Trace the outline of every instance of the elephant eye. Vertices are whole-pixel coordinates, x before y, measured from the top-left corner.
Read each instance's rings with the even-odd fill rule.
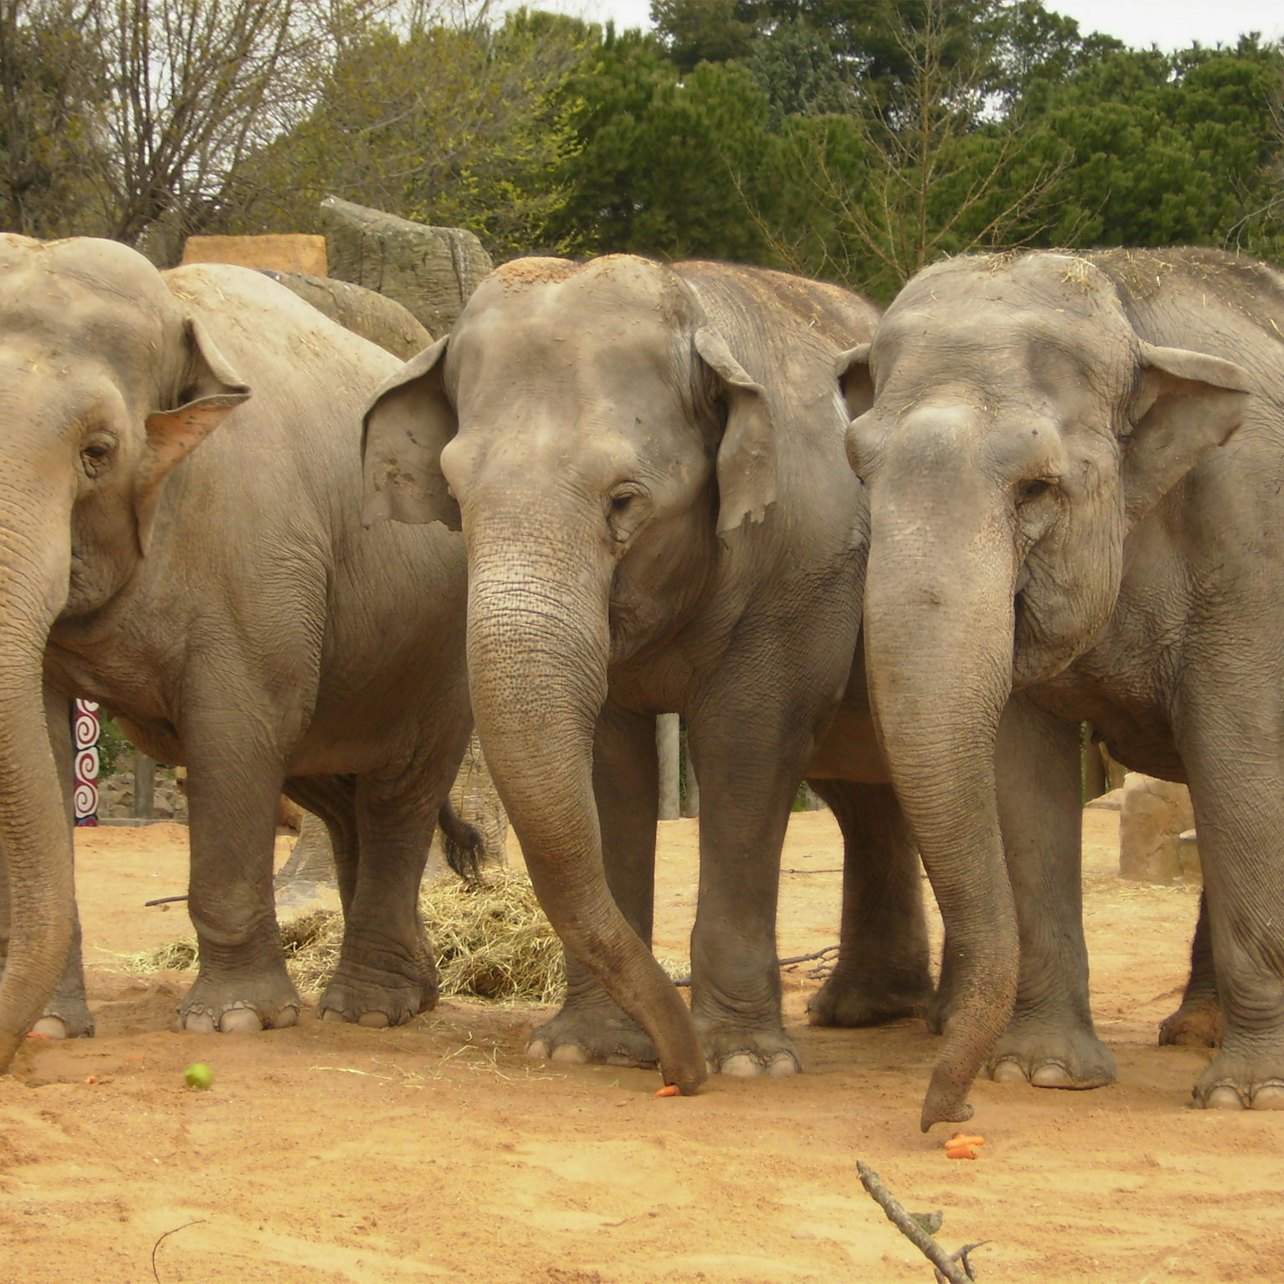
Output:
[[[1017,492],[1017,504],[1021,506],[1031,503],[1053,490],[1053,483],[1047,479],[1033,479],[1020,485]]]
[[[95,438],[86,443],[80,451],[82,467],[87,477],[92,479],[101,476],[111,464],[115,451],[115,445],[112,441],[100,438]]]
[[[640,502],[646,495],[645,489],[636,483],[622,483],[611,491],[607,501],[607,520],[613,537],[620,542],[626,541],[636,527],[643,510]]]

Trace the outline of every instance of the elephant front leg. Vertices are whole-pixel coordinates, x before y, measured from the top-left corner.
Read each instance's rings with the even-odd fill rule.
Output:
[[[693,762],[701,784],[700,875],[697,913],[691,939],[692,1013],[710,1068],[715,1072],[744,1076],[794,1074],[802,1067],[793,1043],[783,1027],[776,929],[780,857],[793,801],[815,747],[812,719],[797,709],[763,708],[759,686],[743,675],[723,700],[706,702],[722,713],[693,721],[689,731]]]
[[[1018,993],[1014,1013],[989,1062],[990,1076],[1001,1082],[1027,1082],[1040,1088],[1087,1089],[1115,1082],[1115,1059],[1095,1033],[1088,998],[1088,959],[1082,924],[1081,859],[1081,798],[1078,728],[1037,708],[1026,697],[1013,697],[1000,723],[995,755],[1000,819],[1019,922],[1021,955]]]
[[[649,947],[653,934],[654,870],[658,808],[658,767],[655,717],[628,712],[608,703],[600,715],[595,735],[593,783],[602,838],[605,873],[611,893],[629,925]],[[529,1057],[651,1068],[657,1064],[657,1053],[649,1036],[618,1006],[573,955],[565,956],[566,992],[560,1011],[533,1032],[526,1048]]]
[[[1180,1007],[1160,1024],[1158,1039],[1160,1046],[1176,1045],[1200,1047],[1218,1047],[1222,1037],[1222,1013],[1217,988],[1206,895],[1201,893],[1198,917],[1192,944],[1190,973]]]
[[[865,1027],[924,1013],[933,993],[921,883],[921,870],[913,840],[890,786],[815,779],[811,785],[832,810],[844,837],[843,905],[838,960],[831,975],[807,1005],[809,1022],[822,1026]]]
[[[256,746],[244,728],[224,721],[206,735],[195,734],[189,749],[188,791],[191,859],[188,908],[198,939],[200,973],[179,1007],[180,1028],[198,1032],[254,1031],[295,1025],[301,1002],[286,969],[273,899],[273,861],[275,822],[283,779],[279,759],[272,746]]]

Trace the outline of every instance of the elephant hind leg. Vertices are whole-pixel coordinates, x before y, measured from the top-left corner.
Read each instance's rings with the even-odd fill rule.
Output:
[[[1220,1047],[1222,1032],[1222,1011],[1217,989],[1206,896],[1201,894],[1198,919],[1192,944],[1190,975],[1179,1008],[1161,1023],[1158,1039],[1160,1046],[1175,1045],[1202,1047]]]
[[[843,903],[838,960],[832,973],[807,1006],[812,1025],[854,1027],[869,1026],[923,1014],[932,992],[920,866],[913,841],[890,786],[817,779],[808,782],[831,809],[842,831],[844,846]]]

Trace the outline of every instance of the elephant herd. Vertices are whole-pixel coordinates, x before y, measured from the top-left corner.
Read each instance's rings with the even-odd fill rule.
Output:
[[[437,973],[416,905],[427,844],[474,722],[541,902],[566,947],[567,998],[529,1042],[533,1056],[659,1066],[664,1082],[691,1093],[709,1073],[788,1074],[800,1067],[782,1018],[775,934],[779,858],[792,800],[805,777],[833,810],[844,839],[840,959],[809,1007],[814,1023],[860,1026],[923,1011],[943,1035],[920,1121],[964,1120],[977,1073],[1044,1086],[1093,1087],[1114,1079],[1113,1059],[1092,1028],[1080,904],[1078,727],[1083,720],[1125,765],[1191,785],[1206,894],[1187,1004],[1220,1012],[1222,1045],[1194,1087],[1199,1105],[1248,1109],[1284,1106],[1284,276],[1254,261],[1204,249],[966,255],[920,271],[883,314],[850,292],[773,271],[700,261],[516,259],[485,278],[450,334],[404,365],[255,272],[217,265],[158,270],[112,242],[0,237],[0,711],[0,1068],[32,1025],[61,1036],[92,1032],[79,957],[64,761],[68,695],[94,698],[127,720],[140,748],[188,768],[192,914],[201,968],[178,1013],[189,1030],[258,1029],[295,1023],[301,1004],[284,967],[272,896],[273,823],[282,790],[327,823],[346,921],[340,961],[320,1003],[322,1018],[397,1025],[435,1002]],[[654,718],[680,712],[701,788],[700,870],[689,1008],[650,954],[658,790]],[[939,984],[933,985],[919,886],[920,856],[946,924]]]

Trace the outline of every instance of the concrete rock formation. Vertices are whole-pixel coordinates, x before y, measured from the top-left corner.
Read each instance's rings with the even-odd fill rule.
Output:
[[[372,289],[404,305],[434,337],[450,331],[468,297],[493,265],[490,257],[475,234],[462,229],[428,226],[328,196],[321,203],[321,219],[325,232],[330,276]]]
[[[1123,787],[1120,828],[1120,873],[1122,877],[1154,883],[1200,882],[1201,875],[1194,833],[1194,814],[1186,786],[1129,771]]]

